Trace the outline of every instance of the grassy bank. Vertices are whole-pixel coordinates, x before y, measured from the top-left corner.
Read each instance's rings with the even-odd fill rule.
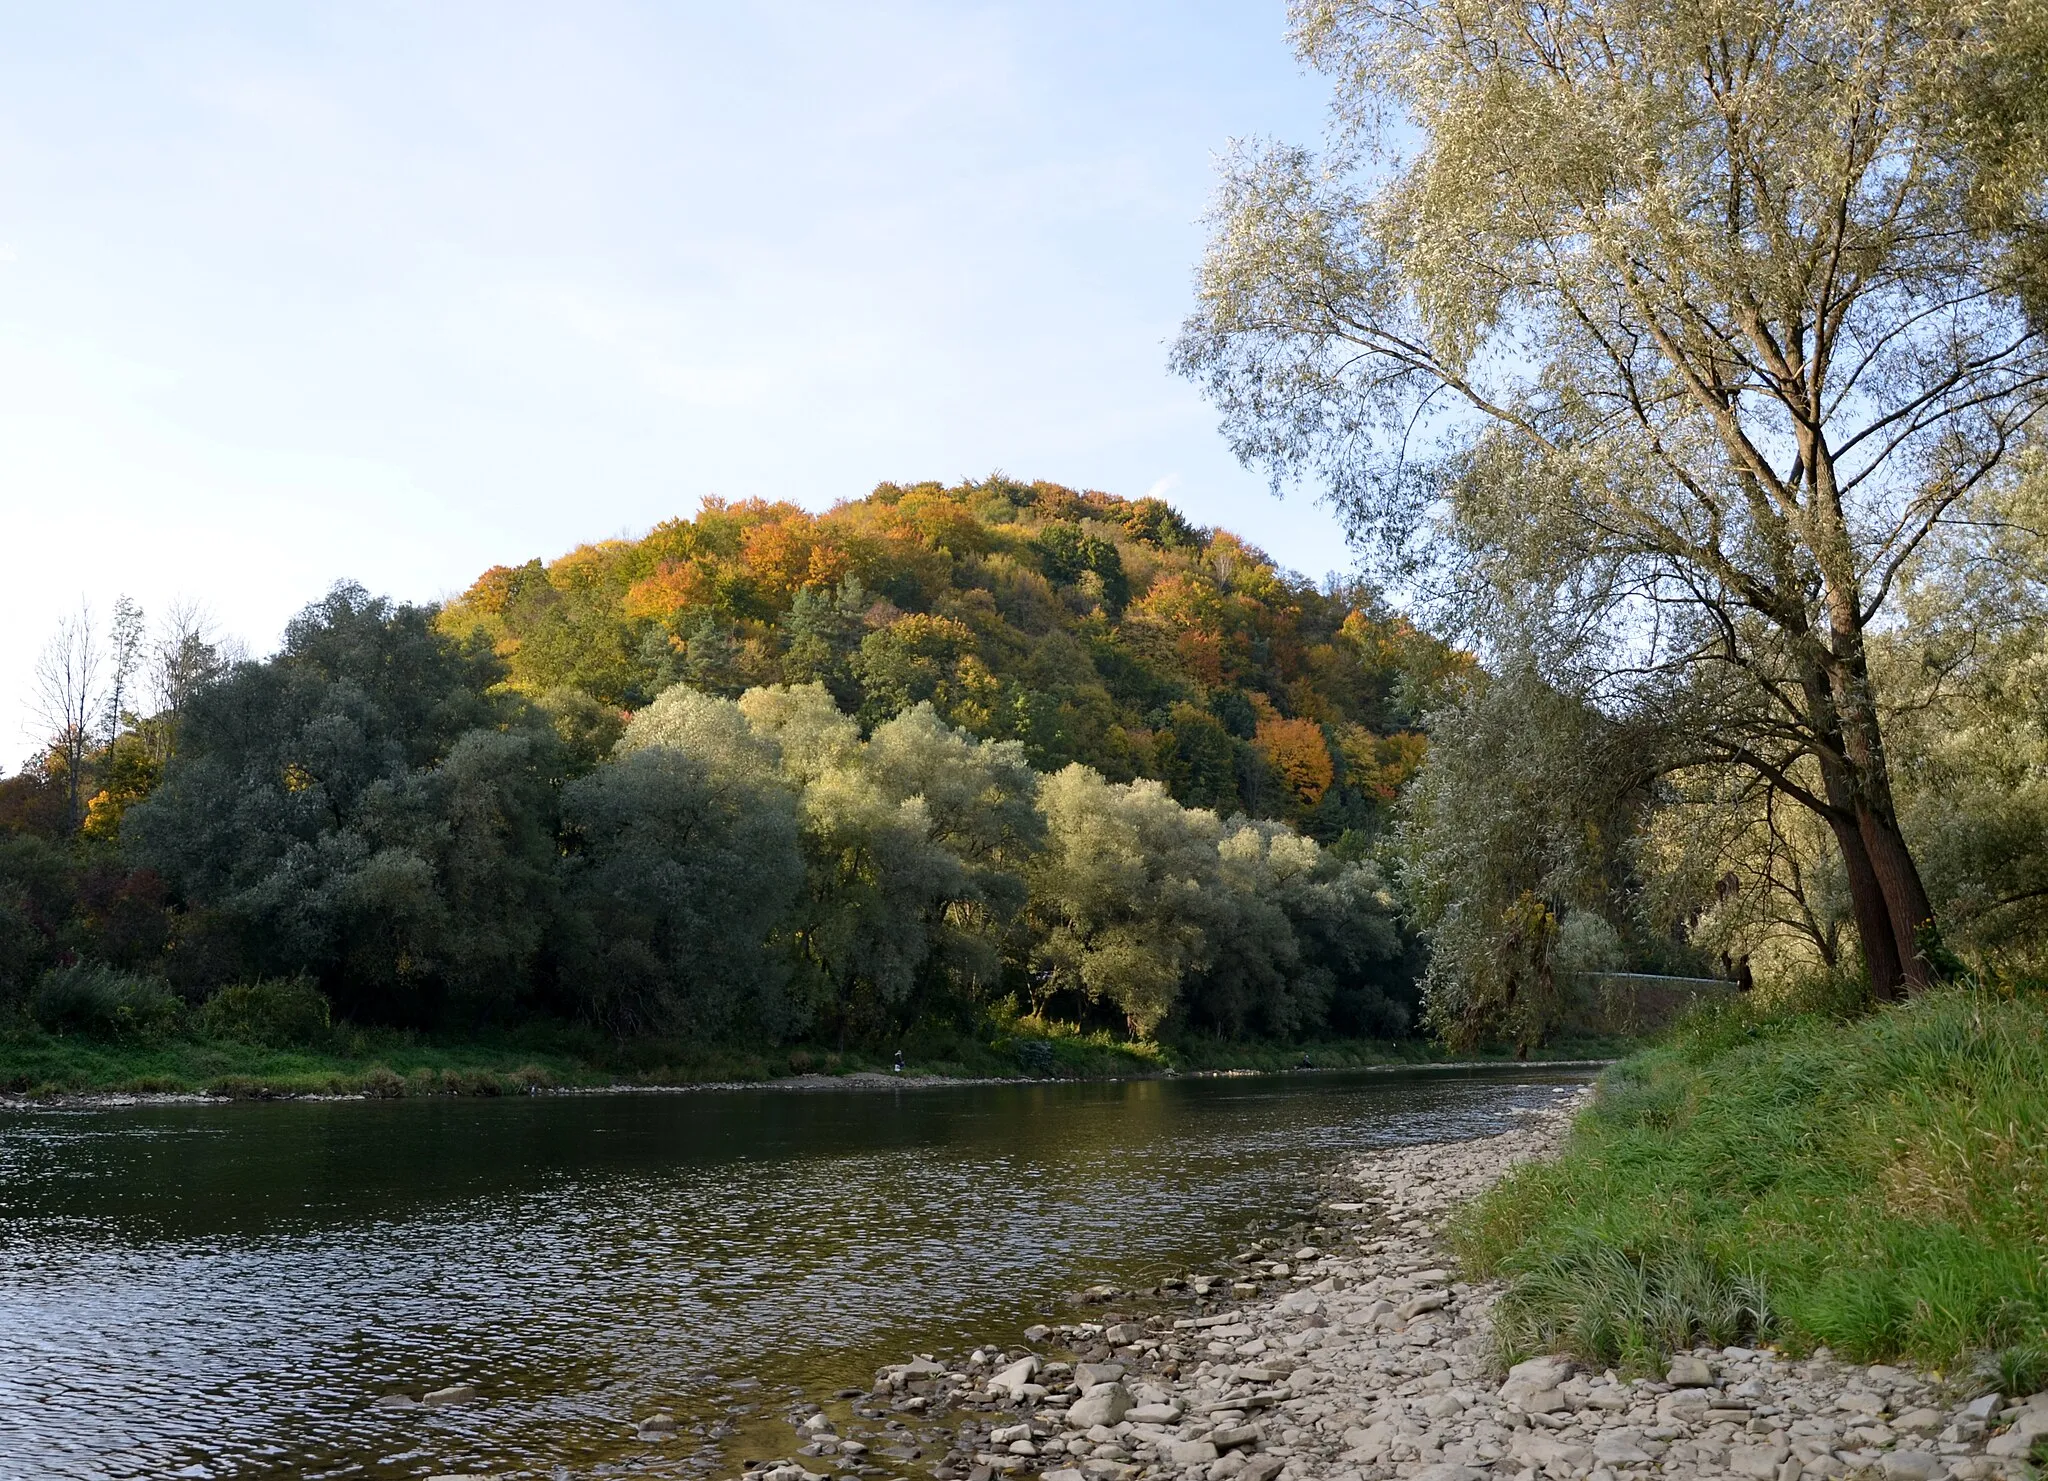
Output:
[[[1675,1347],[1771,1339],[1799,1349],[1823,1343],[1859,1361],[1905,1356],[1942,1369],[1989,1363],[2005,1393],[2030,1393],[2048,1384],[2048,1000],[1951,988],[1866,1017],[1740,1002],[1683,1023],[1666,1044],[1610,1069],[1560,1162],[1523,1169],[1463,1215],[1453,1239],[1472,1268],[1513,1281],[1500,1309],[1504,1356],[1569,1349],[1594,1362],[1644,1369]]]
[[[537,1088],[586,1088],[764,1081],[798,1075],[889,1071],[893,1054],[812,1046],[763,1050],[654,1038],[622,1042],[570,1025],[539,1025],[499,1034],[450,1038],[341,1026],[315,1042],[273,1046],[205,1033],[120,1039],[48,1032],[20,1022],[0,1030],[0,1092],[42,1097],[93,1092],[183,1092],[250,1097],[314,1094],[514,1094]],[[979,1033],[933,1027],[907,1035],[903,1045],[908,1073],[956,1078],[1108,1078],[1167,1073],[1286,1070],[1307,1063],[1322,1070],[1432,1061],[1443,1056],[1426,1044],[1352,1040],[1289,1044],[1203,1040],[1181,1045],[1133,1044],[1027,1019],[990,1023]],[[1615,1052],[1611,1043],[1559,1045],[1554,1057],[1598,1057]]]

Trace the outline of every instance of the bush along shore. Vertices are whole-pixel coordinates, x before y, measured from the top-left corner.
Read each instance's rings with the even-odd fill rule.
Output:
[[[1176,1043],[1134,1042],[1029,1018],[991,1018],[971,1029],[926,1025],[902,1037],[900,1071],[896,1052],[868,1047],[726,1045],[652,1036],[621,1040],[579,1024],[526,1024],[495,1034],[444,1036],[327,1023],[324,1001],[307,1006],[287,984],[256,984],[256,990],[229,989],[169,1031],[130,1024],[86,1024],[57,1033],[32,1022],[0,1023],[0,1101],[62,1101],[160,1096],[219,1098],[494,1096],[563,1091],[645,1090],[766,1084],[809,1087],[1024,1079],[1115,1079],[1186,1073],[1223,1073],[1442,1064],[1451,1057],[1424,1040],[1231,1041],[1196,1038]],[[1619,1040],[1583,1040],[1553,1044],[1543,1053],[1554,1060],[1608,1059],[1630,1046]]]
[[[873,1391],[842,1411],[807,1405],[792,1413],[797,1442],[790,1457],[751,1466],[747,1481],[813,1481],[832,1470],[921,1459],[938,1481],[992,1481],[1003,1475],[1043,1474],[1047,1481],[1479,1481],[1483,1478],[1868,1477],[2024,1478],[2048,1434],[2048,1381],[2023,1343],[1994,1349],[1979,1367],[1961,1350],[1939,1370],[1898,1359],[1871,1363],[1818,1342],[1773,1307],[1768,1277],[1752,1271],[1746,1308],[1728,1278],[1701,1276],[1689,1292],[1668,1280],[1645,1306],[1607,1314],[1610,1324],[1652,1323],[1634,1336],[1556,1322],[1555,1286],[1496,1259],[1496,1278],[1475,1280],[1474,1240],[1495,1239],[1510,1207],[1543,1205],[1530,1188],[1579,1177],[1638,1087],[1683,1050],[1672,1048],[1610,1076],[1599,1108],[1572,1130],[1581,1095],[1496,1138],[1369,1153],[1336,1178],[1319,1244],[1264,1246],[1238,1256],[1239,1277],[1191,1277],[1152,1294],[1180,1298],[1174,1310],[1102,1289],[1081,1298],[1106,1304],[1100,1319],[1027,1330],[1023,1344],[995,1345],[942,1362],[924,1356],[880,1371]],[[1954,1027],[1954,1014],[1982,1013],[1994,1037],[1999,1011],[2031,1011],[1954,994],[1834,1032],[1885,1042]],[[1754,1023],[1714,1051],[1696,1037],[1691,1053],[1742,1058],[1818,1030],[1795,1021],[1767,1034]],[[1955,1336],[1995,1342],[1997,1324]],[[1659,1346],[1654,1325],[1660,1303],[1670,1345]],[[665,1417],[653,1415],[642,1435],[659,1440]],[[1902,1083],[1898,1099],[1911,1103],[1925,1088]],[[1799,1175],[1803,1154],[1792,1151],[1784,1171]],[[1833,1156],[1824,1142],[1803,1156]]]

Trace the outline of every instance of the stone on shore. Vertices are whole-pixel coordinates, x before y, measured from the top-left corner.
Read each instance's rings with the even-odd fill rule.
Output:
[[[1098,1425],[1112,1428],[1124,1421],[1134,1406],[1132,1395],[1121,1383],[1112,1381],[1094,1385],[1069,1407],[1065,1421],[1069,1428],[1085,1430]]]
[[[1036,1356],[1027,1356],[1012,1364],[988,1380],[987,1387],[990,1393],[1016,1398],[1020,1389],[1030,1384],[1040,1370],[1041,1364]]]
[[[814,1413],[797,1425],[852,1478],[878,1475],[872,1457],[933,1458],[932,1481],[1578,1481],[1866,1481],[2021,1481],[2028,1452],[2048,1431],[2048,1393],[2017,1403],[1995,1394],[1967,1399],[1949,1383],[1901,1365],[1849,1366],[1822,1349],[1808,1356],[1738,1346],[1674,1353],[1657,1381],[1587,1370],[1564,1353],[1538,1355],[1498,1373],[1492,1313],[1502,1287],[1457,1279],[1436,1239],[1448,1215],[1520,1162],[1555,1153],[1581,1098],[1569,1095],[1530,1113],[1514,1131],[1473,1141],[1380,1149],[1360,1154],[1316,1217],[1285,1241],[1258,1241],[1237,1259],[1243,1275],[1170,1277],[1152,1294],[1170,1304],[1150,1318],[1112,1309],[1098,1320],[1029,1328],[1027,1342],[1073,1364],[978,1349],[953,1372],[927,1358],[881,1372],[870,1407],[853,1409],[876,1453]],[[753,1467],[746,1481],[825,1481],[783,1461]],[[1125,1300],[1096,1287],[1090,1301]]]

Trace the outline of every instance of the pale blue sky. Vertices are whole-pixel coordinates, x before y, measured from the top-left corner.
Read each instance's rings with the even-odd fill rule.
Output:
[[[1214,155],[1234,135],[1316,136],[1324,89],[1287,52],[1281,0],[1226,3],[521,4],[0,5],[0,500],[11,558],[0,592],[0,759],[14,765],[29,748],[28,671],[59,609],[129,591],[153,611],[177,595],[201,599],[260,652],[292,612],[343,576],[409,599],[459,591],[477,572],[692,511],[705,493],[827,504],[888,480],[1007,473],[1174,500],[1201,522],[1229,524],[1312,575],[1348,565],[1337,522],[1303,497],[1276,504],[1221,444],[1210,408],[1165,369],[1166,344],[1188,306]]]

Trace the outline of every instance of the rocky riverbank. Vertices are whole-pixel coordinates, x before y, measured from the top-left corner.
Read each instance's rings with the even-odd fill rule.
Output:
[[[751,1481],[820,1481],[829,1474],[927,1473],[936,1481],[1166,1481],[1479,1481],[1483,1478],[1759,1477],[2019,1478],[2031,1474],[2024,1457],[2048,1431],[2048,1392],[2016,1401],[1946,1385],[1933,1374],[1733,1347],[1678,1355],[1657,1382],[1584,1371],[1565,1357],[1539,1357],[1499,1374],[1489,1312],[1499,1288],[1460,1281],[1437,1241],[1446,1215],[1519,1162],[1555,1152],[1581,1099],[1575,1095],[1503,1136],[1369,1153],[1333,1179],[1320,1244],[1262,1245],[1237,1255],[1231,1273],[1170,1280],[1148,1300],[1100,1289],[1083,1294],[1100,1318],[1028,1329],[1022,1346],[989,1347],[942,1362],[926,1355],[879,1371],[872,1391],[791,1412],[798,1439],[792,1457],[749,1466]]]

